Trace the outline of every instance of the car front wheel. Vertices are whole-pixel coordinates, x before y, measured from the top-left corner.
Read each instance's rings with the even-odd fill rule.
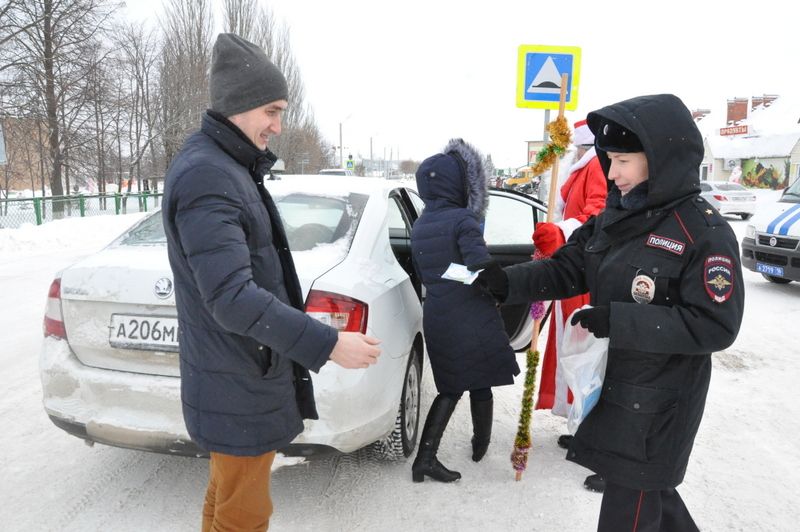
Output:
[[[383,439],[375,442],[374,447],[382,458],[389,460],[396,460],[402,457],[409,457],[414,450],[417,442],[420,408],[421,382],[421,361],[415,346],[410,353],[405,376],[402,394],[394,429]]]
[[[782,284],[787,284],[791,282],[791,279],[788,279],[762,273],[762,276],[767,280],[773,283]]]

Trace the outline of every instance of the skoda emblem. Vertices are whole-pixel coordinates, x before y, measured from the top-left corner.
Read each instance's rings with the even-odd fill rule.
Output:
[[[771,247],[775,247],[777,244],[777,239],[775,236],[771,236],[769,240],[769,244]]]
[[[156,281],[154,288],[154,291],[157,297],[164,299],[168,298],[172,294],[173,290],[173,283],[169,278],[163,277]]]

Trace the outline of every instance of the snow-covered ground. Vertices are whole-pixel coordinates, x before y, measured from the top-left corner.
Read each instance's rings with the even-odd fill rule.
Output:
[[[0,230],[0,422],[0,501],[2,530],[21,531],[198,531],[207,471],[207,460],[151,454],[97,445],[91,448],[55,427],[42,411],[38,361],[44,305],[49,282],[59,269],[102,247],[142,215],[61,220],[38,227]],[[587,471],[564,460],[564,452],[554,443],[566,424],[543,410],[533,416],[533,445],[528,469],[520,482],[516,482],[508,459],[516,429],[522,378],[516,385],[495,389],[496,405],[493,441],[486,459],[475,465],[470,459],[470,423],[468,401],[461,402],[443,439],[440,460],[464,475],[458,484],[411,483],[410,462],[384,463],[367,451],[322,458],[278,469],[273,476],[274,513],[272,530],[449,530],[594,531],[601,497],[580,487]],[[746,315],[736,345],[714,356],[714,370],[707,408],[681,492],[702,531],[797,531],[800,513],[796,495],[800,480],[800,396],[797,383],[800,372],[800,347],[796,328],[800,322],[800,283],[775,286],[756,273],[745,271]],[[435,390],[428,370],[423,378],[423,413],[427,411]],[[730,219],[740,237],[747,222]],[[760,202],[776,198],[776,192],[759,192]]]

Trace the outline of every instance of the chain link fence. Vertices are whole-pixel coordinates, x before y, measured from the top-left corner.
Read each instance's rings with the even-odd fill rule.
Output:
[[[159,208],[161,199],[162,193],[141,192],[143,193],[99,195],[81,195],[4,199],[0,199],[0,228],[17,228],[27,223],[38,225],[55,219],[80,216],[109,215],[115,215],[142,212],[148,212]]]

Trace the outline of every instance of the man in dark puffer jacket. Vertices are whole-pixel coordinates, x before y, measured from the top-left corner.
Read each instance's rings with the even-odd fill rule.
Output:
[[[303,418],[317,419],[317,414],[308,369],[317,372],[329,359],[346,368],[364,368],[375,363],[380,352],[377,340],[358,333],[338,332],[305,314],[300,286],[277,209],[262,180],[278,157],[267,149],[268,137],[281,132],[281,115],[288,104],[287,81],[260,48],[232,34],[220,34],[214,47],[210,77],[211,109],[203,116],[201,129],[188,138],[167,172],[162,212],[174,280],[179,324],[183,414],[191,438],[211,455],[210,476],[203,514],[203,530],[267,530],[272,507],[269,491],[270,469],[277,450],[291,442],[303,429]]]

